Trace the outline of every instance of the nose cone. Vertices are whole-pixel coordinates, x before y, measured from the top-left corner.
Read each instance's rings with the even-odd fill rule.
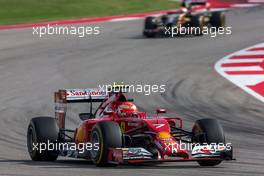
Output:
[[[177,142],[170,133],[166,132],[160,132],[157,134],[157,138],[158,142],[157,142],[160,147],[162,152],[161,152],[163,156],[176,157],[180,157],[187,158],[189,156],[187,151],[182,147],[182,145]]]
[[[157,135],[157,139],[159,143],[162,147],[161,148],[163,149],[163,153],[167,155],[170,154],[177,153],[180,148],[179,147],[177,143],[173,137],[172,137],[170,133],[166,132],[159,132]]]

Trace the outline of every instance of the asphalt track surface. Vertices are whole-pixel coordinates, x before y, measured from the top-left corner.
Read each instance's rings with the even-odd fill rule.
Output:
[[[102,33],[98,36],[92,36],[85,38],[54,36],[39,38],[32,35],[32,29],[22,29],[6,31],[0,31],[0,98],[0,175],[55,175],[110,175],[114,176],[121,175],[155,176],[166,175],[209,175],[237,175],[241,176],[264,175],[264,155],[263,151],[264,141],[264,124],[263,120],[264,106],[261,102],[246,93],[216,73],[213,67],[217,60],[237,50],[262,42],[264,37],[264,7],[251,8],[227,13],[228,24],[232,26],[232,35],[213,38],[208,36],[194,37],[143,39],[141,35],[143,20],[94,24],[100,26]],[[226,132],[227,140],[234,144],[236,161],[224,162],[216,167],[201,167],[196,163],[172,163],[153,166],[120,166],[116,168],[97,168],[86,161],[61,158],[56,162],[30,162],[26,147],[26,128],[31,117],[43,115],[53,116],[53,92],[60,88],[78,88],[95,87],[99,84],[106,84],[114,81],[123,81],[127,83],[166,84],[166,93],[147,96],[140,94],[134,94],[136,104],[142,109],[153,112],[156,107],[166,107],[170,114],[180,115],[185,121],[186,129],[190,129],[193,122],[201,118],[216,118],[220,120]],[[73,108],[70,116],[68,125],[72,127],[78,124],[77,108]]]

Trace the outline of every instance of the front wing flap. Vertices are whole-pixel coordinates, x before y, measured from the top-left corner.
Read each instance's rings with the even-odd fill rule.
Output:
[[[198,157],[196,156],[190,156],[189,158],[171,157],[153,159],[152,155],[150,152],[143,148],[137,147],[139,148],[111,148],[109,149],[108,158],[108,162],[111,163],[118,164],[141,163],[162,162],[191,162],[205,160],[222,160],[234,160],[232,153],[232,151],[222,152],[221,151],[221,155],[206,155]]]

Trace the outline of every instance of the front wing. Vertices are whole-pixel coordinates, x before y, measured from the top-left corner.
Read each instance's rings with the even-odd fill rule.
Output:
[[[164,162],[192,162],[206,160],[206,161],[211,160],[216,161],[231,160],[235,160],[233,157],[233,150],[229,151],[223,152],[219,155],[209,155],[202,157],[194,157],[190,155],[188,158],[172,157],[166,157],[155,159],[152,158],[152,154],[143,148],[111,148],[109,149],[108,158],[108,163],[119,164],[147,163]]]

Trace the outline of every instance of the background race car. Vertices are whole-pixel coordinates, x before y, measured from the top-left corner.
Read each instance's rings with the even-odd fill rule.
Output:
[[[225,27],[225,15],[224,11],[220,10],[216,10],[212,11],[208,2],[204,0],[192,0],[188,1],[182,1],[182,7],[180,10],[168,12],[166,15],[162,15],[157,17],[151,16],[145,18],[144,26],[143,35],[150,38],[157,36],[158,34],[167,36],[182,35],[190,34],[198,36],[203,35],[203,31],[204,27],[214,27],[216,31],[220,27]],[[203,11],[198,10],[202,5],[204,9]],[[195,6],[201,6],[198,8],[192,8]]]

